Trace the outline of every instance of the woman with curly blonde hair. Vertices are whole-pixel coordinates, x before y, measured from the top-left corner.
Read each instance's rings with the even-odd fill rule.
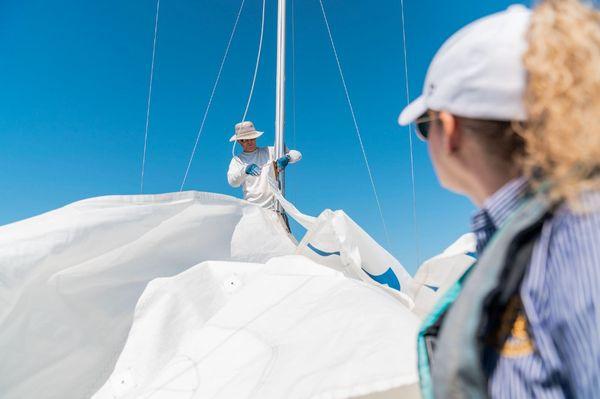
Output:
[[[419,371],[423,396],[445,398],[517,398],[585,398],[600,397],[600,14],[592,5],[575,0],[545,0],[532,11],[520,5],[475,21],[454,34],[439,50],[428,69],[423,94],[404,109],[398,121],[404,125],[415,122],[419,136],[426,141],[440,184],[469,198],[480,208],[471,221],[477,241],[478,261],[442,297],[432,314],[426,318],[419,334]]]

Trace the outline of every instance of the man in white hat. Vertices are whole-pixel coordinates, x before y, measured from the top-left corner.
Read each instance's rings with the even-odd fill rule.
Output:
[[[269,180],[276,181],[276,173],[285,169],[289,163],[294,163],[300,161],[302,154],[298,151],[289,151],[282,158],[275,159],[274,147],[257,147],[256,139],[264,133],[256,130],[253,123],[249,121],[245,121],[235,124],[235,134],[230,138],[230,142],[236,141],[243,147],[243,152],[233,157],[230,163],[227,175],[229,184],[233,187],[242,186],[245,200],[256,204],[268,209],[275,209],[275,200],[270,188]]]

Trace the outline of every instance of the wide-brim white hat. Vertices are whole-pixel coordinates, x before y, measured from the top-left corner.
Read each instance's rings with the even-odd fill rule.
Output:
[[[235,124],[235,134],[231,137],[229,141],[231,142],[241,140],[259,138],[264,132],[256,130],[253,123],[249,121],[245,121]]]

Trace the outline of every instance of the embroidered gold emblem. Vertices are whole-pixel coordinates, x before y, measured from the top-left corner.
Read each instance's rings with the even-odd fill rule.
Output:
[[[501,349],[501,356],[508,357],[516,357],[525,356],[533,353],[534,346],[527,329],[527,321],[523,314],[519,313],[511,329],[511,333]]]

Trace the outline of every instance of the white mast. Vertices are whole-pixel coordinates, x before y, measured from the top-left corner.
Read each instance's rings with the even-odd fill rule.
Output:
[[[284,156],[285,148],[284,130],[285,114],[285,56],[286,34],[286,0],[278,0],[277,60],[276,91],[276,107],[275,130],[275,151],[276,159]],[[285,195],[285,174],[282,170],[278,176],[278,182],[283,195]]]

